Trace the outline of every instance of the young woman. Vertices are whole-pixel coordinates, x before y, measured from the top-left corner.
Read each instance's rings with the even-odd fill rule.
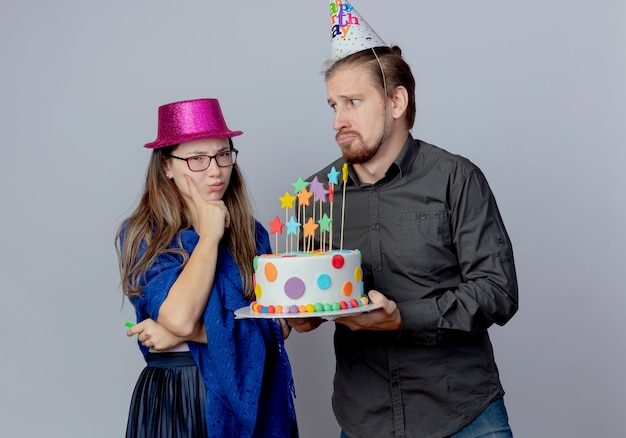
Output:
[[[235,321],[233,311],[247,305],[253,296],[253,259],[257,254],[271,252],[267,232],[253,217],[243,177],[236,163],[237,152],[231,139],[243,132],[228,130],[217,99],[198,99],[167,104],[159,107],[157,140],[144,146],[153,150],[147,173],[144,192],[136,209],[121,225],[116,236],[123,291],[135,308],[138,323],[128,330],[129,337],[136,334],[147,363],[138,380],[132,397],[126,437],[238,437],[297,436],[291,370],[282,339],[289,334],[285,323],[267,319],[247,319]]]

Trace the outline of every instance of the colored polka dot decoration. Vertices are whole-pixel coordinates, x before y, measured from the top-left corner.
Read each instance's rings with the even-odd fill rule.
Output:
[[[265,275],[266,279],[270,282],[274,282],[276,279],[278,275],[278,271],[274,263],[267,263],[265,266]]]
[[[327,274],[320,274],[317,279],[317,284],[319,288],[323,290],[327,290],[331,285],[331,277]]]
[[[335,269],[339,269],[343,267],[345,262],[343,255],[337,254],[332,257],[332,262],[331,260],[332,265]]]
[[[347,297],[351,296],[353,289],[352,283],[350,282],[345,282],[342,286],[342,294]]]
[[[285,282],[284,289],[285,293],[289,298],[294,299],[298,299],[304,294],[305,290],[305,284],[300,278],[296,277],[291,277]]]

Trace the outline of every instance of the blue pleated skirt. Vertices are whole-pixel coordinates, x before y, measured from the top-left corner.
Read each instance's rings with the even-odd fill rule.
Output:
[[[136,384],[131,401],[126,433],[126,438],[204,438],[208,437],[205,416],[205,405],[206,395],[205,386],[199,371],[190,352],[154,353],[149,353],[147,357],[147,365],[141,373]]]

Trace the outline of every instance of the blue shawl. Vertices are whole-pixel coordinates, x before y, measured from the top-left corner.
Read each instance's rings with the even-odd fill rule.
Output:
[[[280,324],[273,319],[247,319],[235,320],[234,311],[249,304],[243,296],[241,279],[238,267],[227,249],[220,246],[215,279],[203,318],[207,333],[208,344],[188,343],[206,386],[206,420],[210,437],[297,437],[294,402],[294,389],[290,365],[284,346]],[[182,270],[180,256],[173,254],[163,254],[149,271],[141,298],[133,300],[139,322],[148,316],[156,319],[158,311],[170,288]],[[257,246],[259,253],[271,253],[267,231],[257,222],[256,226]],[[181,234],[183,248],[190,254],[195,247],[200,236],[192,230],[184,230]],[[170,247],[178,247],[174,241]]]

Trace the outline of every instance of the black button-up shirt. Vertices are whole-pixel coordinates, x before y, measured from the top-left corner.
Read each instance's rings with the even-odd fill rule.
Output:
[[[353,331],[337,323],[335,334],[336,374],[334,379],[333,410],[340,425],[350,437],[445,437],[457,431],[469,423],[491,402],[504,394],[499,378],[487,329],[494,323],[501,325],[507,322],[517,310],[518,295],[512,248],[494,198],[483,173],[468,160],[409,136],[404,148],[381,180],[373,184],[361,184],[350,166],[345,198],[344,249],[358,249],[362,252],[365,290],[378,290],[397,303],[402,319],[401,332]],[[343,186],[334,186],[333,235],[334,246],[339,248]],[[325,183],[331,167],[341,171],[343,160],[339,159],[315,175]]]

